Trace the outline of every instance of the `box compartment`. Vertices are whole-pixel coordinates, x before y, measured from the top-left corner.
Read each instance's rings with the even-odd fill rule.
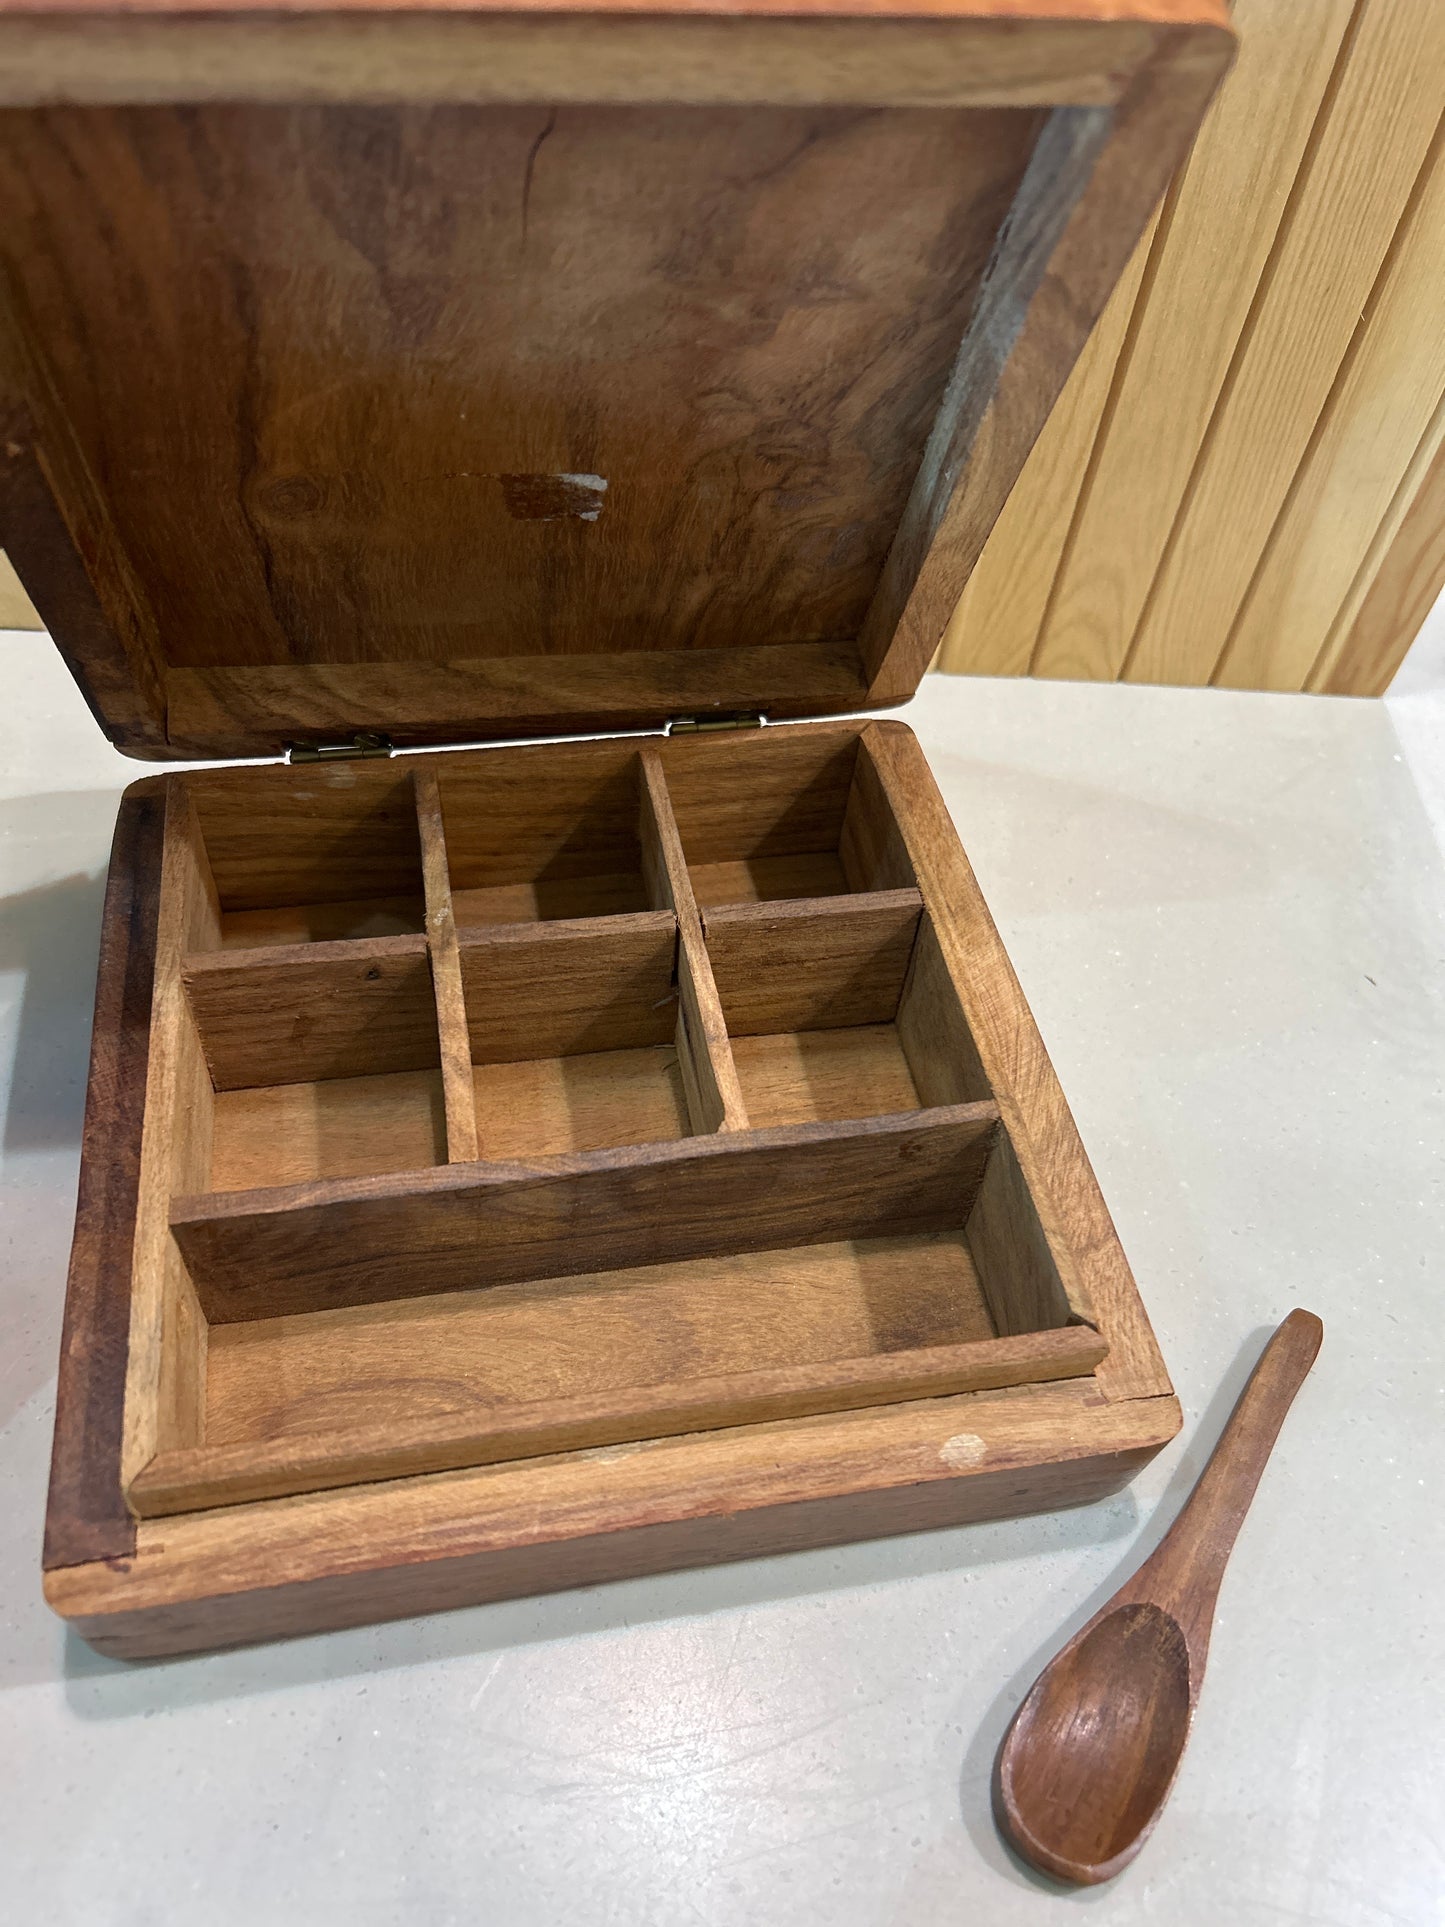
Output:
[[[765,729],[730,742],[719,757],[716,744],[699,744],[700,755],[670,772],[672,802],[696,900],[704,911],[715,905],[815,898],[916,887],[916,879],[871,758],[857,735],[841,741],[777,736]]]
[[[676,982],[677,922],[671,911],[460,932],[460,964],[468,1028],[479,1153],[487,1158],[509,1159],[651,1142],[686,1135],[692,1128],[675,1037],[678,1006]]]
[[[579,798],[613,813],[596,875],[620,877],[605,851],[625,851],[647,907],[608,915],[460,921],[454,848],[499,821],[536,789],[536,751],[416,762],[406,776],[426,915],[423,934],[226,948],[203,825],[207,775],[174,785],[165,822],[167,916],[176,952],[176,994],[164,1002],[154,1142],[171,1146],[163,1214],[150,1233],[164,1282],[160,1305],[162,1416],[127,1485],[128,1504],[146,1516],[606,1445],[1075,1376],[1093,1370],[1108,1348],[1066,1285],[982,1062],[932,914],[914,876],[888,783],[856,729],[781,744],[793,805],[775,776],[761,804],[756,744],[592,745],[550,755],[547,794],[563,801],[517,864],[535,874],[516,910],[541,908],[542,847],[576,850]],[[695,824],[712,808],[734,837],[745,809],[803,838],[835,834],[876,889],[697,905],[676,798]],[[377,806],[375,781],[350,796],[362,826]],[[351,834],[339,804],[330,819],[343,845]]]
[[[299,764],[277,772],[263,795],[244,770],[218,771],[192,790],[198,835],[217,917],[216,943],[238,949],[422,933],[425,914],[417,823],[409,772],[392,764],[391,763]]]
[[[640,795],[637,762],[633,754],[603,768],[557,769],[542,783],[504,758],[466,759],[465,766],[441,770],[438,780],[455,919],[459,931],[484,926],[635,914],[654,908],[644,876],[639,825]]]
[[[890,1120],[659,1147],[646,1164],[623,1168],[598,1158],[557,1159],[550,1171],[504,1172],[483,1164],[385,1196],[354,1186],[175,1202],[171,1228],[208,1323],[204,1408],[196,1441],[155,1457],[131,1486],[131,1502],[146,1515],[749,1423],[1085,1375],[1105,1356],[1105,1342],[1072,1314],[991,1103]],[[752,1201],[746,1220],[730,1216],[728,1202]]]

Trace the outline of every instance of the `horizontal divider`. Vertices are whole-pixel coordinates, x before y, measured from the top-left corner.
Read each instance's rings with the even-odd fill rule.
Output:
[[[454,1166],[384,1178],[350,1179],[175,1199],[170,1220],[208,1320],[219,1323],[692,1258],[963,1226],[997,1133],[998,1107],[989,1102],[861,1120],[699,1136],[646,1146],[518,1162]]]
[[[467,928],[459,932],[459,957],[473,1062],[503,1062],[665,1043],[674,1037],[678,1000],[673,978],[678,922],[670,909],[596,917]]]
[[[414,934],[190,953],[183,962],[182,977],[213,1083],[218,1091],[437,1067],[439,1055],[426,937]]]
[[[369,1482],[695,1432],[1088,1375],[1102,1360],[1108,1347],[1094,1330],[1076,1327],[800,1366],[784,1366],[552,1400],[496,1405],[492,1411],[449,1420],[446,1416],[283,1439],[178,1449],[158,1454],[130,1483],[128,1501],[140,1517],[152,1517]]]
[[[727,1028],[733,1036],[761,1035],[817,1028],[838,1028],[893,1021],[897,1012],[922,911],[922,897],[915,888],[815,898],[724,904],[703,912],[705,941]]]

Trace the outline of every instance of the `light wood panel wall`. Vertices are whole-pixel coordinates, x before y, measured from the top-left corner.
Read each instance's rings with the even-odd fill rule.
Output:
[[[39,629],[43,626],[7,558],[0,551],[0,629]]]
[[[1235,0],[1241,55],[1023,471],[946,634],[937,666],[946,671],[1364,694],[1382,693],[1445,578],[1445,11],[1439,0]]]

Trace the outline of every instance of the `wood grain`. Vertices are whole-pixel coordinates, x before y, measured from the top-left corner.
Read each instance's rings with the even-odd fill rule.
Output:
[[[892,1022],[896,1014],[922,908],[918,891],[910,889],[779,903],[719,905],[708,910],[705,920],[706,945],[728,1032],[733,1039],[756,1034]]]
[[[677,1049],[671,1043],[479,1065],[474,1070],[475,1102],[489,1158],[529,1162],[559,1154],[646,1145],[687,1136],[694,1128],[694,1103]]]
[[[750,1122],[759,1127],[838,1121],[914,1111],[923,1106],[895,1027],[892,1023],[737,1037],[733,1043],[734,1056]]]
[[[170,1222],[209,1318],[216,1323],[625,1265],[866,1236],[945,1229],[959,1221],[982,1174],[998,1112],[990,1104],[890,1118],[734,1133],[508,1165],[482,1164],[401,1175],[389,1183],[361,1180],[176,1200]]]
[[[301,764],[270,769],[262,782],[251,769],[213,769],[185,775],[221,907],[223,936],[246,925],[229,923],[233,913],[290,909],[305,923],[303,938],[323,931],[314,921],[333,905],[350,921],[360,901],[389,907],[398,899],[418,903],[424,894],[411,768],[388,761],[349,761],[338,764]]]
[[[465,932],[459,954],[472,1061],[479,1065],[660,1044],[673,1037],[678,1003],[674,979],[678,920],[668,911],[642,914],[500,926]]]
[[[46,1597],[88,1641],[109,1654],[138,1658],[356,1624],[623,1577],[1093,1501],[1116,1489],[1178,1431],[1179,1409],[1172,1396],[1101,1404],[1088,1379],[985,1395],[968,1394],[658,1441],[604,1462],[573,1454],[141,1523],[126,1572],[96,1562],[46,1575]]]
[[[993,1094],[947,965],[932,918],[926,916],[920,921],[896,1018],[897,1039],[922,1102],[928,1105],[967,1103],[988,1100]]]
[[[866,724],[867,740],[902,825],[924,900],[989,1086],[994,1093],[1072,1314],[1107,1335],[1111,1350],[1096,1374],[1100,1388],[1109,1399],[1161,1396],[1169,1391],[1167,1375],[1134,1280],[1042,1040],[915,737],[900,723]]]
[[[345,941],[425,932],[425,898],[421,892],[390,897],[362,898],[320,903],[288,904],[222,912],[221,941],[226,948],[245,950],[272,943],[285,945]]]
[[[831,850],[781,855],[767,855],[689,864],[695,897],[704,912],[711,906],[739,903],[760,903],[845,894],[850,886],[840,855]]]
[[[1188,498],[1172,530],[1123,672],[1134,681],[1189,680],[1205,656],[1217,664],[1411,195],[1445,104],[1445,14],[1429,0],[1365,0],[1291,198],[1290,207],[1191,478]]]
[[[1438,410],[1382,531],[1385,538],[1368,558],[1311,673],[1309,686],[1322,692],[1374,696],[1386,691],[1409,646],[1445,586],[1445,411]]]
[[[146,755],[164,742],[166,694],[153,614],[121,551],[105,506],[63,425],[51,431],[49,459],[43,454],[32,408],[19,397],[28,384],[39,408],[51,396],[14,337],[15,331],[0,303],[0,535],[23,566],[21,586],[55,640],[93,715],[117,748]],[[68,475],[59,463],[70,456]]]
[[[773,858],[832,857],[839,868],[826,867],[825,875],[847,887],[838,856],[857,757],[856,730],[791,728],[749,731],[727,736],[670,738],[659,747],[670,800],[687,861],[695,872],[714,865]]]
[[[469,1014],[464,992],[446,838],[436,772],[424,766],[413,775],[426,907],[426,941],[434,1000],[433,1018],[443,1083],[448,1160],[454,1163],[471,1161],[481,1155],[473,1091]],[[374,1068],[413,1068],[408,1064]]]
[[[855,641],[701,649],[633,650],[609,655],[469,656],[427,661],[169,670],[166,677],[167,741],[147,753],[183,757],[279,754],[289,743],[346,740],[364,729],[388,734],[399,747],[657,728],[674,717],[758,709],[774,720],[855,710],[883,700],[870,698]]]
[[[349,690],[343,735],[363,726],[367,683],[344,672],[382,664],[387,728],[401,741],[425,739],[400,669],[414,664],[446,700],[448,737],[553,729],[584,707],[615,727],[641,704],[650,723],[746,680],[740,703],[787,699],[750,665],[705,660],[765,637],[789,676],[825,675],[805,696],[815,713],[868,608],[983,270],[1035,136],[1033,111],[646,106],[238,105],[21,111],[0,126],[0,231],[32,238],[0,254],[92,470],[128,479],[110,504],[120,542],[154,607],[167,685],[169,743],[242,754],[326,727],[288,691]],[[596,507],[538,517],[511,483],[596,475]],[[601,706],[568,687],[566,660],[593,656],[603,672]],[[656,679],[678,652],[702,658],[688,682]],[[475,698],[451,664],[482,662]],[[348,371],[340,392],[317,383],[337,366]]]
[[[1445,394],[1445,331],[1439,327],[1440,265],[1445,256],[1445,133],[1438,130],[1366,307],[1248,590],[1214,678],[1218,686],[1294,689],[1307,685],[1321,646],[1392,507],[1419,444],[1421,423],[1434,420]],[[1439,102],[1445,116],[1444,84]]]
[[[676,920],[676,1051],[694,1132],[746,1129],[748,1118],[738,1080],[724,1016],[662,763],[654,750],[639,753],[642,793],[639,826],[643,865],[655,906],[671,910]]]
[[[633,1391],[504,1408],[473,1426],[404,1423],[382,1437],[376,1430],[240,1446],[203,1445],[160,1453],[131,1486],[131,1501],[141,1517],[153,1517],[386,1479],[828,1412],[1085,1376],[1106,1352],[1096,1333],[1074,1328],[804,1367],[787,1365],[712,1379],[638,1386]]]
[[[106,886],[76,1216],[67,1283],[43,1557],[46,1570],[127,1557],[134,1549],[135,1523],[125,1501],[121,1470],[124,1399],[133,1279],[133,1247],[142,1145],[165,808],[164,782],[152,777],[128,788],[118,814]]]
[[[1001,1826],[1024,1857],[1057,1880],[1092,1885],[1111,1879],[1134,1859],[1154,1825],[1172,1787],[1201,1690],[1218,1590],[1232,1547],[1287,1412],[1320,1347],[1323,1326],[1312,1314],[1296,1309],[1277,1329],[1246,1386],[1198,1484],[1156,1551],[1047,1666],[1015,1715],[1000,1751],[994,1788]]]
[[[564,102],[767,103],[946,106],[1032,106],[1061,100],[1106,106],[1153,47],[1158,29],[1199,16],[1201,7],[1150,0],[1104,6],[1076,0],[1039,20],[1038,9],[990,0],[926,5],[904,18],[877,4],[750,5],[720,19],[713,5],[675,4],[664,13],[626,6],[500,8],[485,4],[384,8],[373,1],[257,18],[249,5],[127,8],[124,16],[65,3],[0,14],[0,101],[7,105],[227,99],[354,101]]]
[[[1079,468],[1080,494],[1026,669],[1043,677],[1114,679],[1123,664],[1263,275],[1354,8],[1352,0],[1236,0],[1232,16],[1240,37],[1240,56],[1213,103],[1165,207],[1148,276],[1120,357],[1106,416],[1088,464]]]
[[[170,781],[166,787],[141,1150],[137,1179],[120,1471],[125,1483],[159,1450],[199,1442],[203,1414],[206,1322],[196,1308],[191,1278],[168,1233],[171,1197],[209,1183],[213,1126],[213,1092],[199,1034],[182,984],[186,956],[204,958],[218,953],[196,947],[219,942],[218,913],[213,884],[191,799],[183,783]]]
[[[901,833],[876,769],[861,740],[856,754],[838,842],[838,857],[849,887],[856,892],[889,892],[915,888],[916,882]]]
[[[947,626],[938,666],[948,672],[984,675],[1022,675],[1028,673],[1091,454],[1113,389],[1115,373],[1158,228],[1158,216],[1148,224],[1041,430],[969,576]]]
[[[211,1191],[236,1191],[346,1177],[382,1176],[448,1162],[444,1093],[439,1069],[326,1079],[217,1092],[214,1105]]]
[[[428,1068],[438,1064],[437,1020],[425,937],[399,936],[349,942],[267,946],[253,951],[223,950],[187,956],[181,975],[215,1088],[224,1092],[282,1080],[295,1083]]]
[[[966,1224],[967,1240],[996,1331],[1001,1335],[1031,1332],[1083,1321],[1069,1300],[1037,1206],[1006,1131],[997,1139]]]
[[[1009,217],[1007,260],[1016,260],[1020,291],[1032,287],[1026,304],[1016,299],[1008,277],[977,304],[968,345],[935,428],[905,521],[860,636],[870,670],[870,697],[906,700],[933,658],[965,583],[1053,403],[1189,143],[1233,53],[1222,12],[1161,39],[1150,62],[1107,116],[1091,109],[1057,109],[1053,134],[1036,148],[1029,179]],[[1071,154],[1093,168],[1081,194],[1071,176]],[[979,374],[991,361],[1000,371],[992,385]]]
[[[401,1423],[458,1421],[477,1431],[502,1408],[625,1392],[643,1385],[707,1379],[787,1365],[810,1366],[992,1339],[996,1334],[961,1230],[858,1240],[618,1269],[216,1327],[208,1369],[207,1442],[234,1445],[370,1429],[380,1438]]]

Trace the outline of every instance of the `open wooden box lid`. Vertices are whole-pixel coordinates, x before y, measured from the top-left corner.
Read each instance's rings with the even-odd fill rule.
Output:
[[[402,744],[615,730],[733,709],[815,716],[904,701],[913,693],[1029,446],[1195,126],[1232,48],[1220,0],[918,0],[908,16],[865,1],[576,12],[558,6],[273,10],[0,3],[0,539],[111,739],[139,757],[247,756],[377,731]]]

